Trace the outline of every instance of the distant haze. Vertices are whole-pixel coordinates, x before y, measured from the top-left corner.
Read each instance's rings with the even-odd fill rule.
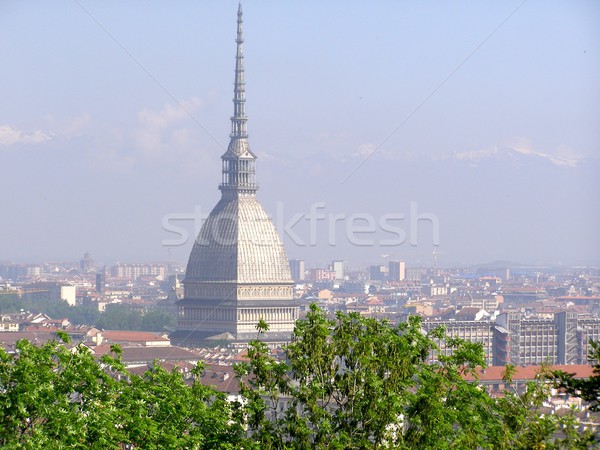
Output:
[[[593,1],[551,2],[530,0],[503,2],[244,2],[244,27],[250,144],[258,159],[259,199],[280,226],[288,255],[318,265],[342,258],[354,266],[396,258],[431,266],[435,248],[439,265],[509,260],[526,264],[578,265],[600,264],[600,83],[600,3]],[[219,198],[220,158],[228,141],[234,71],[236,2],[8,2],[0,3],[0,52],[2,56],[0,116],[0,261],[24,262],[79,259],[86,250],[99,262],[187,261],[193,237],[183,245],[165,246],[175,236],[162,227],[167,217],[194,235],[194,215],[209,213]],[[382,245],[398,236],[378,226],[389,215],[389,223],[406,233],[403,244]],[[417,230],[411,230],[411,209],[437,219],[438,237],[430,220],[419,220]],[[371,217],[377,231],[356,232],[354,242],[347,237],[347,220],[369,229]],[[322,215],[312,231],[307,215],[317,206]],[[295,216],[301,217],[292,229],[304,245],[283,230]],[[410,245],[411,231],[419,240]]]

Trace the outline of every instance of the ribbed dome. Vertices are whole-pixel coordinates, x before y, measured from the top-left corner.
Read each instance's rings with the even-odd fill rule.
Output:
[[[267,214],[254,196],[224,196],[215,207],[203,225],[194,245],[188,262],[185,282],[287,283],[292,283],[289,264],[285,251],[274,226]]]

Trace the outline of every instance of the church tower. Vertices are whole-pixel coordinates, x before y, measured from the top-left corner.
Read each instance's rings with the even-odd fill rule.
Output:
[[[244,72],[242,7],[240,3],[237,15],[237,25],[235,78],[230,140],[227,150],[222,156],[221,198],[201,228],[190,255],[184,281],[184,298],[178,302],[178,318],[177,329],[170,338],[174,343],[185,346],[204,345],[213,340],[226,340],[242,345],[257,336],[256,324],[262,319],[269,325],[269,330],[264,337],[267,342],[278,344],[289,340],[300,311],[293,300],[293,286],[288,259],[274,225],[256,198],[258,188],[255,175],[256,156],[251,150],[248,142]]]

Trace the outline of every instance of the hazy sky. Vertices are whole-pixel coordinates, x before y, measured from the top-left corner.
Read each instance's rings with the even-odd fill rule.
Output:
[[[600,137],[600,2],[521,0],[496,2],[340,1],[248,1],[243,3],[250,145],[258,157],[259,198],[267,210],[282,223],[324,201],[323,214],[343,214],[336,237],[351,214],[371,215],[378,224],[384,214],[406,214],[404,229],[410,236],[410,204],[439,218],[439,262],[477,263],[502,259],[528,262],[587,264],[600,262],[598,157]],[[186,261],[191,245],[164,246],[174,236],[162,227],[165,217],[186,217],[209,212],[219,198],[220,159],[228,140],[233,82],[237,1],[57,1],[49,2],[0,0],[0,218],[0,261],[77,260],[87,250],[99,261]],[[297,246],[289,236],[284,237],[288,254],[316,264],[339,257],[357,264],[380,261],[382,253],[420,263],[430,262],[434,238],[387,248],[351,244],[331,246],[322,221],[313,245]],[[504,158],[491,159],[485,177],[478,171],[454,173],[457,162],[493,155],[509,147],[536,165],[549,161],[551,169],[511,169]],[[563,181],[569,190],[559,205],[537,199],[561,194]],[[304,217],[297,229],[306,244],[311,238]],[[181,219],[181,225],[194,234],[194,223]],[[421,220],[423,236],[430,231]]]

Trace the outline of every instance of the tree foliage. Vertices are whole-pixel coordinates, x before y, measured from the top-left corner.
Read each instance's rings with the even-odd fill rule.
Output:
[[[118,356],[118,347],[112,348],[116,353],[97,362],[86,347],[78,346],[70,349],[63,344],[68,342],[68,336],[61,335],[62,342],[56,339],[38,348],[25,340],[19,341],[16,354],[10,355],[0,348],[0,447],[10,449],[96,448],[100,449],[123,448],[190,448],[234,449],[243,437],[243,431],[233,418],[236,409],[227,402],[223,394],[201,384],[198,379],[203,366],[196,366],[193,382],[189,386],[178,371],[169,372],[156,365],[143,375],[134,375],[125,370]]]
[[[571,373],[567,373],[563,371],[554,371],[550,374],[550,378],[554,381],[557,387],[563,389],[568,393],[582,398],[590,404],[590,410],[595,411],[600,411],[600,343],[590,339],[590,352],[588,358],[595,362],[594,367],[594,374],[590,377],[586,379],[578,379]]]
[[[153,310],[142,312],[128,305],[122,304],[117,304],[113,305],[108,305],[104,313],[100,314],[95,322],[95,326],[102,329],[121,330],[161,331],[164,331],[166,327],[174,326],[174,318],[165,311]]]
[[[480,383],[466,381],[466,375],[475,375],[484,362],[482,346],[446,337],[442,327],[425,335],[417,316],[395,327],[382,320],[341,313],[331,318],[313,304],[305,320],[297,321],[292,343],[285,347],[283,356],[276,357],[259,337],[270,328],[263,320],[257,325],[258,337],[248,346],[248,360],[235,366],[243,401],[231,402],[221,393],[201,384],[202,364],[195,367],[188,378],[177,371],[168,372],[156,364],[140,376],[127,371],[121,361],[118,346],[98,361],[85,346],[71,346],[67,335],[38,347],[25,340],[18,342],[14,355],[0,349],[0,447],[9,449],[110,448],[269,449],[555,449],[588,448],[598,443],[590,432],[579,432],[574,415],[540,415],[540,408],[548,396],[547,371],[526,386],[525,391],[506,390],[500,398],[491,397]],[[454,350],[451,356],[441,356],[436,364],[427,359],[440,339]],[[516,370],[508,365],[503,376],[508,384]]]
[[[155,310],[141,311],[125,304],[108,305],[105,312],[98,311],[97,304],[90,302],[85,302],[79,305],[71,306],[64,300],[32,300],[25,298],[20,298],[16,295],[1,295],[0,300],[0,313],[17,313],[22,310],[37,313],[43,313],[53,318],[67,318],[71,323],[79,325],[89,325],[104,329],[155,331],[159,332],[175,325],[175,319],[165,311]]]
[[[35,313],[43,313],[55,318],[61,318],[68,317],[71,322],[77,324],[93,324],[99,314],[97,307],[90,304],[72,307],[65,300],[51,299],[31,299],[26,296],[20,297],[16,294],[5,294],[0,296],[0,313],[18,313],[22,311],[29,311]]]
[[[286,348],[284,360],[272,357],[266,345],[258,339],[250,343],[249,361],[236,365],[242,393],[248,399],[245,408],[249,434],[263,449],[368,449],[372,448],[423,449],[456,449],[571,448],[591,442],[589,435],[580,438],[570,421],[571,428],[562,428],[563,438],[556,438],[556,431],[573,418],[542,417],[537,410],[548,394],[548,387],[542,382],[531,383],[524,394],[507,391],[502,399],[492,398],[480,384],[466,381],[465,375],[477,373],[475,369],[485,364],[482,345],[446,337],[442,328],[423,334],[418,316],[394,327],[385,321],[338,312],[333,320],[313,304],[305,320],[297,322],[292,341]],[[445,339],[454,354],[439,357],[439,363],[428,364],[428,355],[436,348],[435,339]]]

